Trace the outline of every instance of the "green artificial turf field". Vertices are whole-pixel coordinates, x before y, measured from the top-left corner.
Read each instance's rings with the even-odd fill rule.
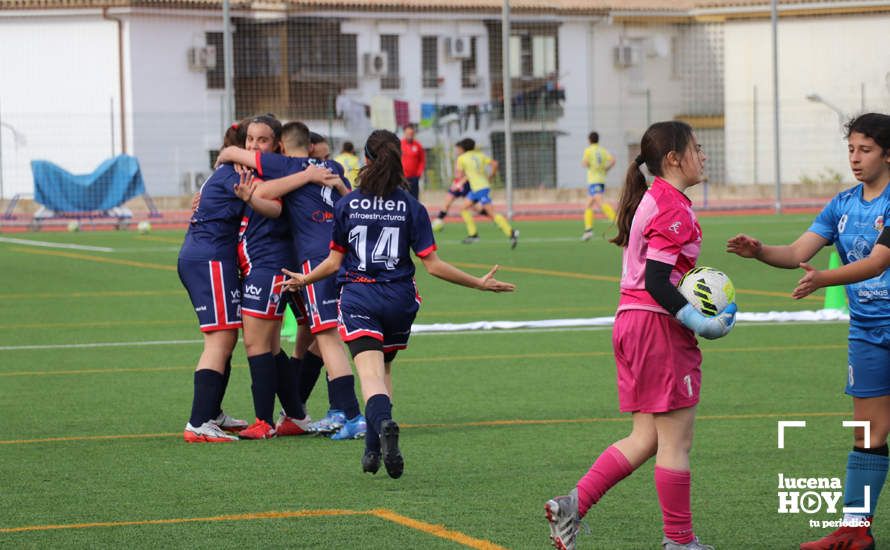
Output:
[[[629,433],[629,417],[618,414],[610,328],[418,334],[394,362],[394,416],[401,424],[406,473],[399,481],[361,473],[362,441],[336,442],[314,436],[200,446],[183,443],[181,434],[191,406],[192,371],[202,346],[194,314],[174,269],[182,231],[156,231],[144,236],[131,232],[42,233],[1,235],[2,290],[0,304],[0,480],[0,546],[28,547],[387,548],[545,548],[549,541],[542,503],[568,491],[607,445]],[[846,324],[739,324],[726,339],[702,342],[704,382],[692,456],[694,522],[701,539],[722,549],[789,548],[827,533],[809,522],[836,519],[840,513],[778,514],[777,476],[842,478],[852,433],[840,423],[850,418],[851,403],[842,392],[846,377]],[[424,302],[417,323],[588,318],[614,314],[621,250],[601,239],[580,243],[581,222],[520,222],[521,242],[514,252],[492,224],[480,224],[481,243],[461,246],[462,226],[451,224],[439,237],[441,257],[477,274],[496,262],[503,266],[497,277],[518,284],[515,295],[485,294],[434,280],[420,270],[417,280]],[[788,243],[808,227],[812,215],[702,217],[705,240],[699,264],[721,268],[734,279],[740,311],[821,309],[823,294],[796,303],[788,296],[801,273],[775,269],[723,253],[726,238],[744,231],[771,243]],[[578,548],[655,549],[662,536],[651,461],[610,492],[585,518],[592,532],[579,538]],[[235,417],[253,419],[246,359],[239,343],[224,408]],[[777,449],[777,420],[807,420],[807,429],[786,432],[786,449]],[[308,403],[313,418],[323,417],[327,405],[323,382]],[[10,238],[104,248],[58,248],[9,242]],[[878,521],[875,538],[890,540],[890,529]],[[826,267],[829,255],[823,251],[813,264]]]

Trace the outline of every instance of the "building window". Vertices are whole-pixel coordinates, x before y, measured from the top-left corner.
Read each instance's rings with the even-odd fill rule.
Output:
[[[388,56],[388,67],[387,74],[381,78],[381,89],[400,89],[401,85],[399,73],[399,35],[381,35],[380,40],[381,51]]]
[[[476,89],[480,84],[477,67],[477,38],[473,36],[470,40],[470,57],[461,61],[461,76],[462,88]]]
[[[536,78],[548,78],[556,72],[556,37],[552,36],[533,36],[531,41],[532,49],[532,76]]]
[[[254,31],[263,28],[258,26],[238,32],[234,36],[236,73],[237,77],[277,77],[282,76],[281,52],[281,42],[277,28],[270,34],[261,34]]]
[[[216,53],[216,64],[215,68],[206,71],[206,85],[207,89],[225,89],[224,62],[223,33],[219,32],[207,32],[205,35],[206,45],[215,47]]]
[[[258,21],[249,19],[235,18],[234,51],[234,80],[237,117],[272,111],[282,119],[324,119],[334,117],[335,99],[346,89],[356,88],[358,84],[358,67],[357,38],[355,34],[341,33],[340,23],[325,18],[296,17],[283,21]]]
[[[357,41],[355,34],[341,34],[339,24],[313,19],[295,19],[290,22],[287,33],[289,70],[293,81],[338,81],[346,87],[356,87],[358,70]]]
[[[557,66],[556,37],[552,35],[541,35],[522,34],[510,36],[510,58],[509,62],[510,74],[512,78],[548,78],[557,72]]]
[[[439,80],[438,67],[438,38],[434,36],[424,36],[422,39],[422,53],[421,57],[422,83],[422,88],[439,88],[438,78]]]

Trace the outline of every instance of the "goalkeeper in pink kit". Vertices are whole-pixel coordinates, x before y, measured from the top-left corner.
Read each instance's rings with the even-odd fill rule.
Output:
[[[714,548],[700,543],[693,530],[690,503],[691,478],[689,461],[695,414],[701,388],[701,355],[695,335],[713,339],[726,335],[734,324],[736,304],[731,302],[721,314],[707,318],[690,304],[675,287],[683,275],[695,266],[703,234],[684,190],[703,181],[705,157],[689,125],[678,121],[653,123],[641,140],[641,153],[628,169],[618,211],[618,235],[611,241],[624,249],[619,303],[613,333],[620,411],[632,413],[633,425],[630,435],[606,448],[569,494],[553,498],[544,505],[554,547],[563,550],[574,548],[581,518],[616,484],[655,455],[655,484],[664,521],[663,550],[706,550]],[[644,163],[655,179],[650,188],[640,168]]]

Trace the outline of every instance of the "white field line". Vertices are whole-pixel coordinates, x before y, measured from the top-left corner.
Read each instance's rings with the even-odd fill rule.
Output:
[[[435,324],[417,324],[412,327],[412,336],[443,335],[452,334],[473,335],[492,334],[492,332],[527,333],[610,330],[614,317],[600,317],[584,319],[560,319],[529,321],[486,321],[458,324],[441,323]],[[767,326],[776,324],[793,325],[820,323],[847,323],[848,315],[832,310],[819,311],[769,312],[764,313],[746,312],[740,313],[737,318],[741,327]],[[97,342],[89,343],[0,346],[0,352],[12,351],[62,349],[83,349],[113,347],[128,347],[182,345],[193,345],[203,343],[203,339],[185,340],[136,341],[124,342]]]
[[[60,243],[3,237],[0,237],[0,243],[5,243],[38,247],[49,248],[68,249],[110,253],[115,252],[115,248],[64,243]]]

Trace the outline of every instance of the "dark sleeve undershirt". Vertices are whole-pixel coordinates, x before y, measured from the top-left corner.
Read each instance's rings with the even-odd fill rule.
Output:
[[[645,288],[657,303],[665,309],[672,315],[676,315],[678,311],[688,303],[676,287],[670,281],[670,274],[675,266],[649,259],[647,259],[645,269]]]
[[[890,248],[890,228],[884,227],[881,233],[878,238],[877,243]]]

